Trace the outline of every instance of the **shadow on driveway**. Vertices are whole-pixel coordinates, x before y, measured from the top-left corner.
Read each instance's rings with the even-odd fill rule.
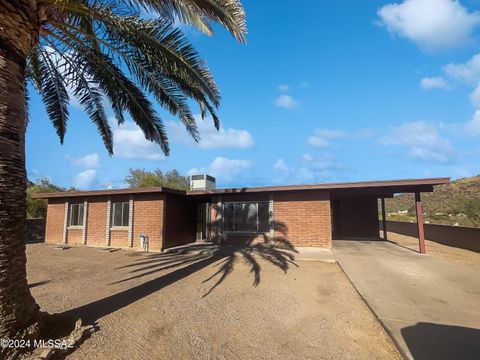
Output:
[[[437,360],[450,359],[475,360],[480,359],[480,330],[466,327],[427,323],[422,322],[402,329],[401,333],[409,349],[412,356],[415,360],[428,360],[433,359]]]

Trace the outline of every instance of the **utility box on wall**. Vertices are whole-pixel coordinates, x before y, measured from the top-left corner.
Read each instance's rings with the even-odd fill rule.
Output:
[[[202,190],[204,191],[215,190],[216,186],[216,180],[215,178],[211,176],[206,174],[201,174],[203,175],[194,175],[190,176],[190,190],[194,191],[197,190],[201,191]]]

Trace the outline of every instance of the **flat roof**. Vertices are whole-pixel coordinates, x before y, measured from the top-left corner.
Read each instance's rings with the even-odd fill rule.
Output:
[[[226,188],[207,191],[185,191],[163,187],[135,188],[104,190],[82,191],[75,192],[73,191],[31,194],[32,198],[37,199],[80,197],[131,194],[154,193],[164,193],[190,195],[228,194],[271,192],[307,191],[320,190],[332,190],[339,191],[368,189],[374,191],[389,193],[414,192],[419,191],[424,192],[433,191],[433,186],[438,185],[446,184],[450,182],[450,178],[445,177],[439,178],[430,178],[377,181],[357,182],[327,183],[300,185],[272,186],[244,188]]]

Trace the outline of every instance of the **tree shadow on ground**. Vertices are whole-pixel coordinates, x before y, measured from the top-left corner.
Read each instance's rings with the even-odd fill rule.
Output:
[[[466,327],[422,322],[402,329],[401,333],[413,358],[417,360],[437,359],[435,360],[460,359],[468,360],[479,359],[480,353],[480,329],[468,328]]]
[[[277,235],[271,240],[266,234],[245,236],[241,244],[194,244],[170,251],[166,253],[150,254],[136,259],[134,263],[117,268],[121,269],[130,268],[129,276],[112,284],[118,284],[137,279],[167,270],[171,271],[151,280],[104,298],[67,311],[62,314],[77,318],[81,318],[84,324],[95,324],[98,319],[123,308],[182,279],[215,263],[217,268],[213,274],[203,281],[203,283],[214,282],[211,287],[202,297],[208,296],[234,271],[235,263],[242,260],[250,267],[250,271],[253,275],[253,286],[258,286],[261,280],[261,268],[259,258],[276,266],[286,273],[291,265],[296,266],[294,254],[297,252],[292,244],[288,239],[288,228],[282,223],[275,223],[274,228]]]

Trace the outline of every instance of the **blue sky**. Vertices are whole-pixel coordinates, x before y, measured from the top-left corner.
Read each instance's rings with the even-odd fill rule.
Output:
[[[132,123],[114,128],[115,156],[109,157],[95,128],[73,99],[70,119],[64,145],[60,144],[39,97],[32,91],[30,123],[27,132],[27,171],[30,179],[48,178],[59,185],[90,189],[108,186],[122,187],[129,168],[160,169],[164,170],[177,169],[184,174],[206,172],[217,177],[217,187],[252,186],[446,176],[456,178],[480,174],[480,5],[474,0],[381,0],[331,2],[312,0],[303,1],[301,6],[293,6],[292,2],[244,0],[249,33],[247,45],[238,44],[225,30],[218,27],[212,38],[182,26],[197,49],[207,61],[221,89],[223,100],[219,112],[223,129],[217,133],[209,121],[200,125],[202,142],[194,144],[175,118],[159,108],[159,112],[167,127],[171,144],[171,155],[166,159],[157,147],[143,140],[141,133]]]

